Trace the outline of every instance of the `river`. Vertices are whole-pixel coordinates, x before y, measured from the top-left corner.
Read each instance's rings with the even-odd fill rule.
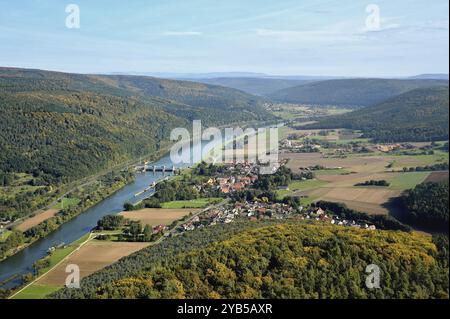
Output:
[[[58,245],[62,243],[69,244],[86,234],[96,226],[98,220],[104,216],[110,214],[116,214],[122,211],[124,203],[128,201],[135,202],[149,195],[149,193],[143,194],[138,197],[133,196],[137,193],[142,191],[153,183],[173,174],[172,173],[150,172],[145,173],[137,173],[135,180],[115,193],[71,220],[64,224],[59,228],[44,238],[40,239],[21,251],[1,262],[0,263],[0,283],[16,275],[15,278],[3,284],[0,288],[12,288],[22,283],[21,275],[32,271],[33,264],[38,260],[46,256],[49,248]],[[174,166],[168,153],[159,160],[151,164],[153,165],[170,167]],[[202,145],[203,152],[208,151],[216,146],[204,141]],[[189,166],[189,164],[176,164],[177,168],[181,168]]]

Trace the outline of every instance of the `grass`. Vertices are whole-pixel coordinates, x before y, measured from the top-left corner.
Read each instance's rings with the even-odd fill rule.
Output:
[[[367,138],[354,138],[352,139],[340,139],[336,141],[335,140],[336,144],[341,145],[352,143],[368,143],[369,141],[369,139]]]
[[[318,176],[325,175],[342,175],[347,173],[351,173],[348,170],[344,169],[324,169],[322,170],[315,170],[314,173],[315,174]]]
[[[327,184],[327,182],[318,180],[316,179],[309,179],[311,180],[299,181],[295,181],[290,183],[288,187],[290,191],[308,190],[318,188],[326,184]]]
[[[61,248],[57,249],[50,255],[46,258],[49,258],[50,264],[47,268],[42,268],[39,272],[40,275],[45,273],[51,269],[62,260],[72,252],[79,247],[79,245],[85,241],[89,236],[89,233],[88,233],[76,241],[64,248]]]
[[[293,194],[294,192],[299,191],[309,190],[319,188],[324,185],[328,183],[327,182],[314,179],[310,180],[300,181],[296,181],[292,182],[288,185],[289,190],[278,190],[276,191],[277,195],[277,197],[281,199],[285,197]]]
[[[172,201],[163,203],[161,206],[166,209],[172,209],[193,208],[203,208],[216,203],[220,202],[223,198],[200,198],[198,199],[188,200]]]
[[[431,155],[394,155],[396,159],[393,167],[398,169],[399,168],[407,167],[422,166],[431,165],[431,164],[447,162],[449,161],[449,157],[448,153],[443,152],[439,151],[435,151],[435,154]]]
[[[52,207],[54,209],[64,209],[76,206],[80,201],[80,199],[76,198],[63,198],[62,200]]]
[[[13,299],[42,299],[46,297],[48,295],[62,288],[61,287],[44,285],[36,284],[31,285],[31,286],[17,294]]]
[[[64,248],[56,249],[51,255],[47,257],[50,261],[50,266],[43,268],[39,271],[39,275],[45,274],[53,268],[71,253],[78,248],[80,244],[87,240],[90,234],[88,233],[77,240],[71,244]],[[42,299],[49,294],[63,287],[50,286],[34,283],[13,297],[13,299]]]
[[[9,236],[12,232],[8,230],[3,231],[5,232],[0,233],[0,242],[4,242]]]
[[[426,178],[430,173],[431,172],[408,172],[406,173],[402,173],[395,177],[390,181],[390,188],[395,189],[405,190],[414,188],[417,185],[424,181]]]

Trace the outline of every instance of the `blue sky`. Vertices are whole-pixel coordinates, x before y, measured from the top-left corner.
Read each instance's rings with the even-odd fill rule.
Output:
[[[424,73],[449,73],[449,39],[448,0],[368,0],[275,0],[179,0],[130,0],[126,1],[106,0],[89,1],[33,0],[12,1],[0,0],[0,65],[86,73],[131,72],[188,72],[192,73],[240,71],[290,75],[389,76],[400,76]],[[66,14],[65,9],[70,2],[80,7],[80,29],[70,29],[65,26]],[[375,30],[368,29],[366,7],[370,4],[377,4],[380,10],[380,28]]]

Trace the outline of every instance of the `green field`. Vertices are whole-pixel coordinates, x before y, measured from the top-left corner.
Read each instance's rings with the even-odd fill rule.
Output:
[[[315,169],[314,174],[318,176],[325,175],[342,175],[347,173],[351,173],[348,170],[344,169],[323,169],[321,170],[316,170]]]
[[[80,199],[76,198],[63,198],[61,203],[61,201],[60,201],[55,205],[51,208],[56,209],[64,209],[76,206],[80,201]]]
[[[17,294],[13,299],[42,299],[46,296],[62,288],[63,287],[57,287],[45,285],[33,284],[26,289]]]
[[[0,233],[0,242],[4,242],[12,232],[8,230],[3,231],[5,232]]]
[[[290,183],[288,187],[289,187],[289,190],[294,191],[304,190],[308,190],[318,188],[326,184],[327,184],[327,182],[318,180],[316,179],[310,179],[312,180],[299,181],[295,181]]]
[[[431,172],[408,172],[406,173],[402,173],[393,178],[390,182],[390,188],[395,189],[405,190],[414,188],[417,185],[424,181],[426,178],[430,173]]]
[[[396,158],[393,167],[397,169],[405,167],[423,166],[430,165],[437,163],[444,163],[449,161],[449,154],[445,152],[439,151],[435,151],[434,155],[395,155]],[[412,161],[415,164],[411,164]]]
[[[296,181],[292,182],[288,185],[289,190],[277,190],[277,194],[278,198],[283,198],[286,196],[292,195],[294,192],[299,191],[309,190],[318,188],[326,184],[327,184],[327,182],[314,179],[311,180],[300,181]]]
[[[224,199],[220,198],[198,198],[200,199],[188,200],[173,201],[162,203],[162,208],[168,209],[172,209],[193,208],[203,208],[208,206],[219,202]]]

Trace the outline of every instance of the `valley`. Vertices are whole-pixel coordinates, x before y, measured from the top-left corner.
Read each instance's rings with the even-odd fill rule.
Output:
[[[268,298],[276,296],[284,298],[426,298],[448,297],[448,281],[438,274],[449,270],[441,256],[449,233],[436,226],[448,223],[448,212],[442,212],[443,194],[448,193],[448,121],[448,88],[442,80],[360,81],[353,93],[354,104],[345,100],[355,82],[351,80],[335,80],[295,82],[281,81],[203,81],[219,85],[137,76],[78,75],[25,69],[0,69],[0,95],[4,110],[2,144],[0,199],[2,203],[0,245],[4,260],[0,264],[2,295],[19,299],[39,298],[139,298],[143,297],[172,298]],[[270,175],[263,174],[264,163],[248,163],[251,152],[244,136],[237,136],[231,152],[243,159],[213,165],[202,162],[178,166],[176,174],[160,172],[136,172],[133,167],[144,160],[156,166],[173,167],[170,156],[164,155],[171,143],[167,139],[171,129],[177,126],[189,128],[191,119],[201,119],[206,126],[277,125],[279,134],[278,160]],[[363,245],[387,267],[403,267],[409,283],[416,282],[411,270],[402,260],[409,259],[423,271],[419,289],[400,287],[394,294],[389,287],[376,294],[357,287],[361,284],[353,277],[344,283],[345,274],[339,274],[339,289],[324,279],[320,292],[307,279],[320,268],[330,272],[339,255],[346,261],[350,253],[361,263],[350,266],[355,275],[369,259],[356,253]],[[330,92],[331,100],[299,100],[279,99],[262,92],[257,96],[238,90],[242,84],[250,91],[282,86],[282,90],[294,90],[324,97],[318,90]],[[76,292],[64,287],[68,264],[77,264],[81,269],[82,288]],[[338,246],[331,245],[334,256],[324,250],[316,251],[306,237],[311,235],[323,246],[333,237],[342,240],[345,253],[340,255]],[[237,275],[241,270],[235,263],[246,263],[247,258],[257,258],[257,268],[243,267],[249,271],[248,277]],[[209,265],[210,270],[175,262],[174,258],[193,260]],[[374,243],[398,252],[395,260],[377,252]],[[423,216],[413,209],[417,203],[434,212],[432,217]],[[213,250],[234,256],[219,263]],[[432,188],[436,198],[430,202],[421,188]],[[286,280],[287,265],[294,265],[293,281]],[[289,246],[293,235],[301,237],[300,247]],[[256,237],[265,245],[261,248],[250,239]],[[278,246],[293,259],[279,255]],[[26,122],[29,129],[27,135],[20,129]],[[102,275],[111,279],[99,285]],[[306,284],[301,289],[296,281],[300,279]],[[224,147],[220,143],[207,151]],[[358,238],[357,248],[350,238]],[[131,290],[122,289],[131,282]],[[155,181],[153,191],[146,192]]]

